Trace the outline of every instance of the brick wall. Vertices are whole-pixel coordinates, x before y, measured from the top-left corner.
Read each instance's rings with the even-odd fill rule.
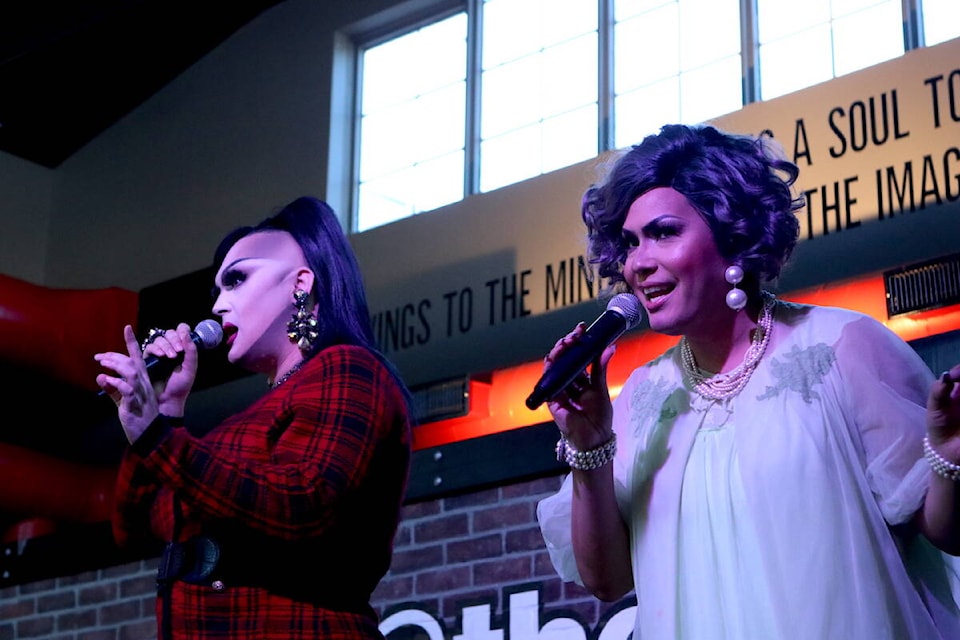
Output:
[[[620,611],[621,626],[629,617],[630,598],[610,606],[599,602],[575,585],[561,583],[550,563],[536,521],[536,503],[559,488],[560,477],[549,477],[407,505],[398,531],[391,570],[374,593],[373,603],[385,621],[408,622],[390,634],[390,639],[429,638],[439,630],[445,640],[482,638],[480,627],[505,630],[502,636],[517,640],[538,637],[581,639],[594,636],[594,630]],[[151,640],[156,638],[154,611],[155,558],[81,574],[0,589],[0,640],[44,639],[57,640]],[[604,636],[626,638],[626,634]]]

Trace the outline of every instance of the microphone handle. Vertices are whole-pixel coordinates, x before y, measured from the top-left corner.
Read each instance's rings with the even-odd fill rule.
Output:
[[[625,331],[626,327],[620,318],[622,328],[611,336],[602,331],[592,332],[588,329],[576,343],[572,344],[548,370],[544,373],[525,403],[528,408],[533,410],[567,387],[590,363],[599,354]]]

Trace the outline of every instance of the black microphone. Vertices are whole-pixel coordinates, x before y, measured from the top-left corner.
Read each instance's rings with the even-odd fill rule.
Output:
[[[641,316],[639,300],[633,295],[628,293],[622,293],[613,297],[608,303],[606,309],[586,330],[575,343],[562,353],[542,376],[525,402],[529,409],[534,410],[544,402],[562,391],[608,346],[621,336],[624,332],[637,326]]]
[[[223,337],[223,332],[220,323],[212,319],[207,319],[198,323],[190,333],[190,339],[202,349],[212,349],[219,345]],[[153,381],[164,379],[169,376],[182,360],[182,354],[177,358],[160,357],[150,354],[144,360],[149,378]],[[98,395],[106,395],[105,391],[101,390]]]

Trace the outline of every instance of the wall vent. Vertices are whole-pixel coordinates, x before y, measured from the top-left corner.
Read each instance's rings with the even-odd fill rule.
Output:
[[[450,418],[465,416],[469,411],[469,377],[465,376],[411,388],[414,414],[418,424],[424,424]]]
[[[909,313],[934,309],[954,304],[960,303],[960,254],[954,254],[925,262],[910,265],[883,273],[888,317],[892,317]]]

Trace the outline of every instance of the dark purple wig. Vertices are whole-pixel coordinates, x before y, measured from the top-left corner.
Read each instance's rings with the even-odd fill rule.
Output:
[[[624,281],[622,273],[627,248],[622,236],[622,228],[629,208],[638,197],[656,187],[669,187],[684,195],[707,222],[721,254],[744,269],[746,285],[752,288],[776,280],[795,247],[799,234],[799,222],[795,214],[804,204],[802,196],[795,196],[791,188],[800,173],[798,167],[783,157],[768,135],[754,137],[723,132],[713,126],[669,124],[662,127],[659,133],[650,135],[618,157],[601,183],[592,185],[584,194],[581,212],[588,233],[589,261],[598,266],[598,276],[608,278],[611,289],[621,288]]]

